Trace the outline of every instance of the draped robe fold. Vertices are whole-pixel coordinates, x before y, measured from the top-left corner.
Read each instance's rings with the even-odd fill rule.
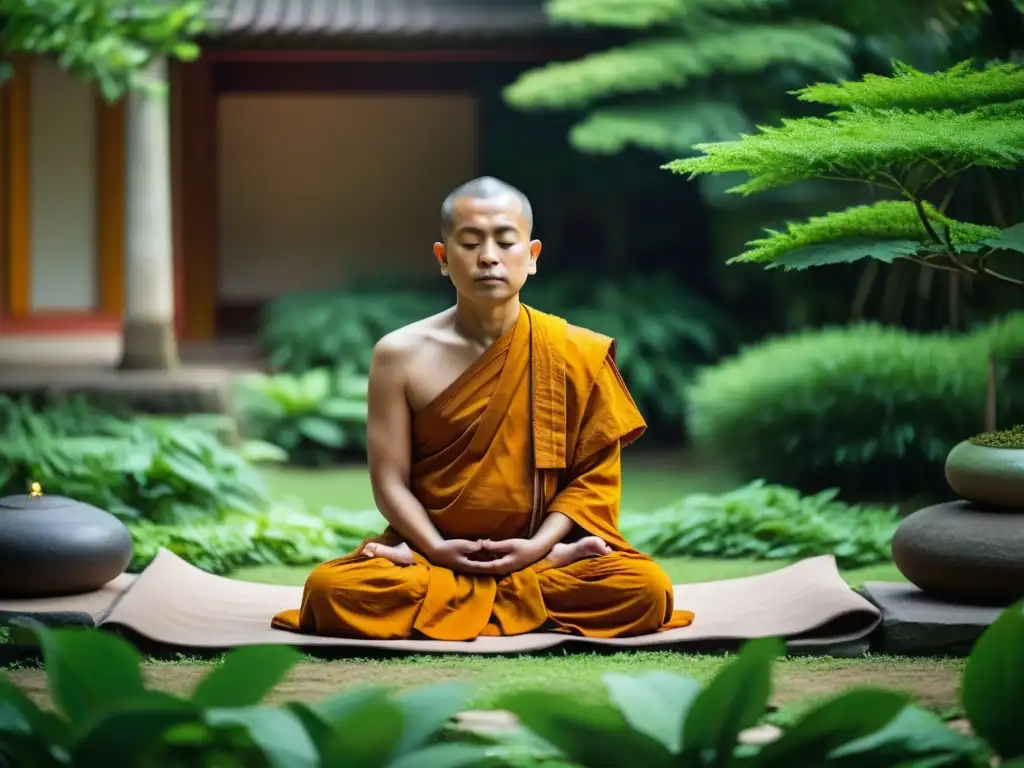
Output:
[[[516,635],[542,629],[599,637],[633,636],[691,624],[693,613],[674,609],[672,581],[652,559],[632,548],[618,530],[621,477],[620,451],[647,428],[615,365],[613,340],[524,306],[514,327],[493,344],[434,401],[414,414],[410,487],[444,538],[529,538],[548,514],[558,511],[573,520],[580,532],[601,537],[613,552],[557,568],[545,559],[524,570],[500,577],[463,574],[432,565],[415,550],[412,566],[359,555],[361,549],[316,567],[307,579],[300,608],[274,616],[273,627],[297,632],[372,639],[420,637],[461,642],[482,635]],[[392,528],[369,540],[394,545],[403,540]]]

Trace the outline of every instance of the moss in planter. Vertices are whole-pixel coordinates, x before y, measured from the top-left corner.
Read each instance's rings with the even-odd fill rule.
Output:
[[[1020,424],[1010,429],[983,433],[969,438],[969,442],[975,445],[988,447],[1010,449],[1024,449],[1024,424]]]

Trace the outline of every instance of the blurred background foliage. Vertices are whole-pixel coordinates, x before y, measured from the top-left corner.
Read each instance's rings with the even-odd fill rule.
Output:
[[[928,74],[963,62],[1022,62],[1024,18],[1015,0],[917,0],[900,3],[865,0],[830,3],[789,0],[550,0],[545,6],[552,23],[593,30],[592,51],[539,66],[504,65],[487,68],[480,112],[482,169],[527,191],[535,205],[536,233],[546,244],[540,270],[522,292],[525,302],[616,338],[622,372],[651,426],[645,447],[687,448],[721,462],[740,479],[764,478],[812,493],[833,486],[874,501],[945,493],[940,467],[948,449],[984,424],[987,340],[999,338],[1000,423],[1024,418],[1012,363],[1024,345],[1019,315],[1020,289],[922,268],[911,262],[843,264],[793,273],[728,262],[771,229],[877,199],[868,187],[811,179],[748,196],[726,193],[744,174],[713,174],[691,181],[662,169],[669,160],[696,155],[695,144],[729,140],[790,118],[827,115],[833,107],[797,98],[795,92],[812,84],[891,75],[897,61]],[[321,369],[365,377],[374,341],[389,330],[446,307],[452,288],[442,279],[426,284],[380,274],[372,279],[350,278],[333,290],[283,295],[266,305],[260,337],[280,381]],[[949,213],[962,221],[1004,228],[1024,218],[1024,187],[1020,173],[963,179]],[[359,449],[360,440],[334,435],[334,442]],[[358,407],[333,405],[350,420]],[[337,401],[337,387],[322,396]]]

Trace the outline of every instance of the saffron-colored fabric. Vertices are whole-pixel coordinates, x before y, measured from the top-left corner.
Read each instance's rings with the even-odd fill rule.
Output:
[[[542,629],[599,637],[633,636],[691,624],[693,613],[674,610],[671,580],[653,560],[629,546],[617,528],[621,490],[620,450],[647,428],[614,363],[614,341],[525,306],[516,324],[428,406],[414,415],[411,489],[444,537],[497,540],[530,536],[534,467],[540,470],[544,514],[557,511],[571,518],[585,533],[601,537],[614,551],[557,568],[543,560],[525,570],[501,577],[462,574],[432,565],[416,551],[414,565],[398,566],[380,557],[366,558],[357,551],[314,568],[306,583],[301,607],[274,616],[273,627],[298,632],[359,638],[392,639],[422,636],[437,640],[466,641],[481,635],[514,635]],[[390,527],[372,541],[395,545],[403,540]]]

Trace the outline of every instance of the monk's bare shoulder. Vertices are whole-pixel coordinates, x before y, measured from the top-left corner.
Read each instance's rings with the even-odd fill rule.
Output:
[[[444,351],[452,346],[453,334],[452,309],[423,319],[397,329],[381,338],[375,346],[374,355],[374,367],[379,373],[379,379],[389,378],[388,388],[395,391],[400,387],[404,395],[407,405],[416,411],[432,401],[445,387]]]
[[[451,322],[448,317],[450,310],[446,311],[403,326],[383,336],[376,344],[374,350],[374,358],[392,370],[407,371],[423,353],[425,348],[437,343],[438,336],[451,326]]]

